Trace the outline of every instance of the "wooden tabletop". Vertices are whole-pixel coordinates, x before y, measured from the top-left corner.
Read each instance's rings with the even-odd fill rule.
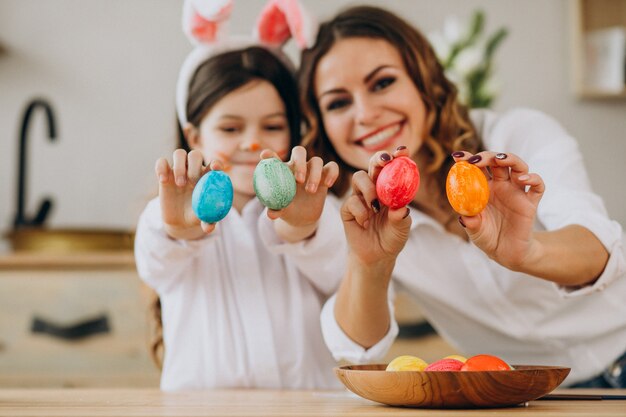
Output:
[[[481,416],[487,414],[491,417],[516,415],[537,416],[577,416],[626,417],[626,400],[604,400],[532,401],[525,406],[488,410],[431,410],[390,407],[371,402],[346,391],[289,391],[267,390],[222,390],[168,393],[153,389],[0,389],[0,416],[22,417],[33,416],[62,416],[66,417],[89,416],[107,417],[128,416],[337,416],[385,416],[390,415],[413,416]],[[571,391],[563,390],[559,393],[598,393],[626,395],[626,390],[581,390]]]

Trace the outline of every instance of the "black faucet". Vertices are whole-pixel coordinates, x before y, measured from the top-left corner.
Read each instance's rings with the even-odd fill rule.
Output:
[[[20,136],[18,175],[17,202],[17,211],[15,216],[14,225],[15,229],[26,226],[39,226],[43,225],[52,206],[52,202],[49,198],[45,198],[42,202],[36,215],[32,219],[27,219],[24,212],[26,189],[27,151],[26,145],[28,128],[31,117],[34,111],[39,107],[44,110],[47,117],[49,138],[52,142],[56,137],[56,132],[55,123],[52,106],[43,99],[34,99],[28,105],[24,113],[22,121]]]

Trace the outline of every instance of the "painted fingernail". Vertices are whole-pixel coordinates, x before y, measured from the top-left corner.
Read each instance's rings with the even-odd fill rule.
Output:
[[[475,155],[471,157],[466,161],[469,163],[474,164],[482,160],[482,157],[479,155]]]
[[[378,213],[380,210],[380,201],[379,203],[378,199],[374,199],[371,203],[372,211],[373,209],[374,213]]]
[[[387,162],[391,160],[391,156],[387,153],[383,153],[380,155],[380,159],[383,161]]]
[[[464,152],[462,151],[456,151],[452,153],[451,156],[456,158],[460,158],[464,156]]]
[[[527,174],[525,174],[520,176],[519,175],[518,180],[522,181],[526,181],[530,179],[530,176]]]
[[[406,212],[404,216],[403,215],[403,219],[404,219],[408,217],[410,213],[410,210],[407,206],[406,211]]]
[[[504,153],[499,153],[495,155],[495,158],[499,160],[503,160],[507,158],[508,155]]]
[[[466,226],[461,216],[459,216],[458,220],[461,226],[465,228],[466,228]]]
[[[407,147],[403,145],[399,146],[396,149],[396,151],[400,151],[406,149],[407,149]]]

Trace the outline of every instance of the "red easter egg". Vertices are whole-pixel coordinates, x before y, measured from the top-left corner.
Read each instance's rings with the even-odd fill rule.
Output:
[[[460,370],[463,371],[491,371],[510,370],[513,368],[501,359],[495,356],[491,355],[481,354],[469,358],[463,365]]]
[[[481,169],[476,166],[465,161],[459,161],[453,165],[448,174],[446,182],[446,191],[447,197],[451,205],[456,212],[462,215],[469,216],[474,216],[480,213],[488,204],[490,191],[487,179]]]
[[[376,185],[376,192],[380,202],[392,209],[397,209],[408,205],[414,198],[419,186],[420,180],[419,172],[416,163],[408,157],[398,157],[383,167],[377,178]]]
[[[463,367],[464,363],[458,360],[454,359],[445,358],[431,363],[427,368],[426,366],[425,371],[459,371]]]

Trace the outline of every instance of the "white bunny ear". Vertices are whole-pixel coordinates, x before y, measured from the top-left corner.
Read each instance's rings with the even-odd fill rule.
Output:
[[[256,25],[256,31],[255,36],[263,43],[270,46],[282,46],[290,37],[294,38],[301,49],[311,47],[314,43],[316,34],[318,28],[318,24],[302,5],[298,0],[270,0],[266,5],[259,16]]]
[[[185,0],[183,7],[183,13],[182,20],[183,32],[194,45],[211,43],[215,42],[225,23],[230,16],[232,9],[232,0]]]

